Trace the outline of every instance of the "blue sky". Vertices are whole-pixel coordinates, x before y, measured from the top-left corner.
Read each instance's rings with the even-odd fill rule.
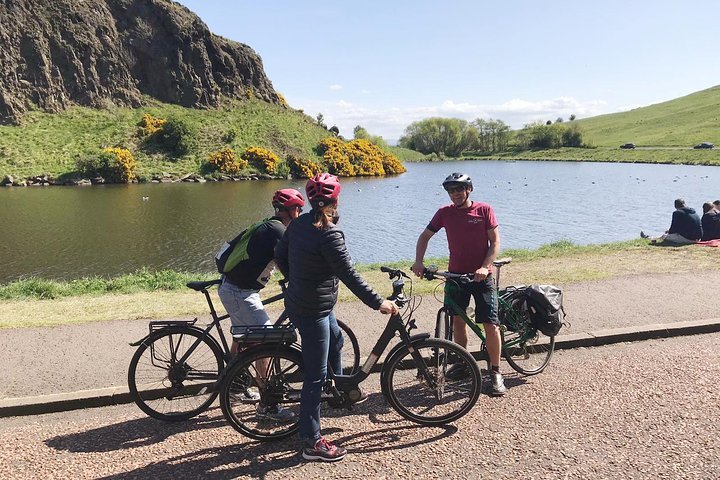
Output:
[[[250,45],[262,58],[267,75],[291,106],[314,116],[321,111],[328,125],[337,125],[344,136],[351,137],[354,125],[362,125],[371,133],[394,141],[411,122],[434,116],[464,118],[499,118],[515,128],[533,121],[570,117],[585,118],[665,101],[720,84],[720,62],[716,53],[720,45],[720,1],[564,1],[394,0],[354,2],[311,0],[225,1],[185,0],[179,1],[201,17],[213,33]]]

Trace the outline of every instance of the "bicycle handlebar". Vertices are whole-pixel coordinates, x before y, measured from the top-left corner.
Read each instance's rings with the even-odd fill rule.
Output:
[[[409,276],[399,269],[395,269],[385,266],[381,266],[380,269],[383,272],[388,273],[390,278],[397,277],[401,277],[410,278]]]
[[[466,284],[474,281],[474,274],[461,274],[453,273],[445,271],[439,271],[435,268],[425,268],[423,272],[423,278],[430,280],[439,278],[443,278],[455,280],[462,284]]]

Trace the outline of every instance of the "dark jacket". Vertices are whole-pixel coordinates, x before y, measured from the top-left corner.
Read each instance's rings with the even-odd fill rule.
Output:
[[[703,233],[702,238],[703,241],[718,239],[720,239],[720,213],[712,212],[707,212],[702,217],[702,229]]]
[[[379,309],[383,299],[369,287],[352,266],[351,259],[347,251],[343,232],[333,225],[323,230],[314,226],[314,211],[299,216],[290,224],[275,250],[275,260],[278,267],[290,282],[285,293],[285,308],[292,319],[292,315],[321,317],[330,314],[337,301],[339,280],[343,282],[361,301],[375,310]]]
[[[274,269],[274,249],[284,233],[285,228],[279,217],[271,217],[254,231],[247,245],[248,258],[242,261],[229,272],[225,274],[225,279],[240,288],[258,290],[266,286]]]
[[[696,213],[694,209],[687,207],[674,210],[672,217],[672,222],[668,233],[676,233],[681,235],[689,240],[699,240],[703,236],[700,217]]]

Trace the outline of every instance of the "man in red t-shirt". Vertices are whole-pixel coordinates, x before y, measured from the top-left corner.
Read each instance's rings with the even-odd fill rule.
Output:
[[[486,345],[490,360],[493,395],[504,395],[506,390],[499,368],[501,352],[501,338],[499,329],[498,304],[495,279],[492,273],[492,264],[500,249],[500,240],[497,221],[492,207],[484,203],[470,201],[469,196],[473,188],[470,177],[461,173],[453,173],[444,180],[443,185],[453,203],[439,209],[417,241],[415,262],[411,269],[419,278],[425,270],[423,262],[429,240],[442,228],[445,228],[450,252],[448,270],[454,273],[474,274],[474,280],[471,284],[458,286],[450,282],[446,283],[445,298],[450,299],[461,308],[467,309],[471,295],[475,301],[476,321],[483,323],[486,335]],[[455,342],[467,348],[467,327],[461,316],[453,316],[453,333]],[[449,378],[462,376],[464,365],[457,364],[457,368],[451,367],[447,373]]]

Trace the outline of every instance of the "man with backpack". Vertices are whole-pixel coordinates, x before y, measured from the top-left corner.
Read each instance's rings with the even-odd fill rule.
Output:
[[[219,273],[223,274],[218,293],[223,305],[230,316],[233,327],[246,326],[269,325],[271,321],[263,306],[259,291],[266,286],[275,267],[273,250],[283,235],[288,224],[299,215],[305,202],[300,192],[294,189],[283,189],[275,192],[271,201],[275,215],[250,226],[234,239],[224,245],[215,258]],[[258,416],[275,420],[287,420],[294,416],[292,412],[277,405],[266,405],[258,404]],[[239,344],[234,340],[231,351],[234,355],[239,351]],[[258,394],[248,393],[249,398]]]
[[[499,327],[498,304],[495,279],[492,274],[493,262],[501,248],[497,221],[492,207],[486,203],[470,201],[469,195],[473,190],[472,180],[468,175],[461,173],[452,173],[443,182],[443,187],[448,194],[452,203],[438,210],[418,239],[416,247],[416,255],[412,270],[418,277],[423,275],[425,268],[423,262],[429,239],[442,228],[446,230],[449,252],[449,271],[462,274],[474,274],[474,281],[467,285],[456,285],[451,282],[446,282],[445,299],[451,298],[460,308],[468,308],[471,295],[475,301],[476,321],[483,323],[486,335],[486,345],[491,364],[492,395],[500,396],[505,394],[506,388],[499,370],[501,351],[501,339]],[[467,346],[467,327],[461,316],[453,316],[454,341],[466,349]],[[446,375],[450,378],[460,378],[468,373],[459,369],[463,367],[459,365],[449,368]]]

